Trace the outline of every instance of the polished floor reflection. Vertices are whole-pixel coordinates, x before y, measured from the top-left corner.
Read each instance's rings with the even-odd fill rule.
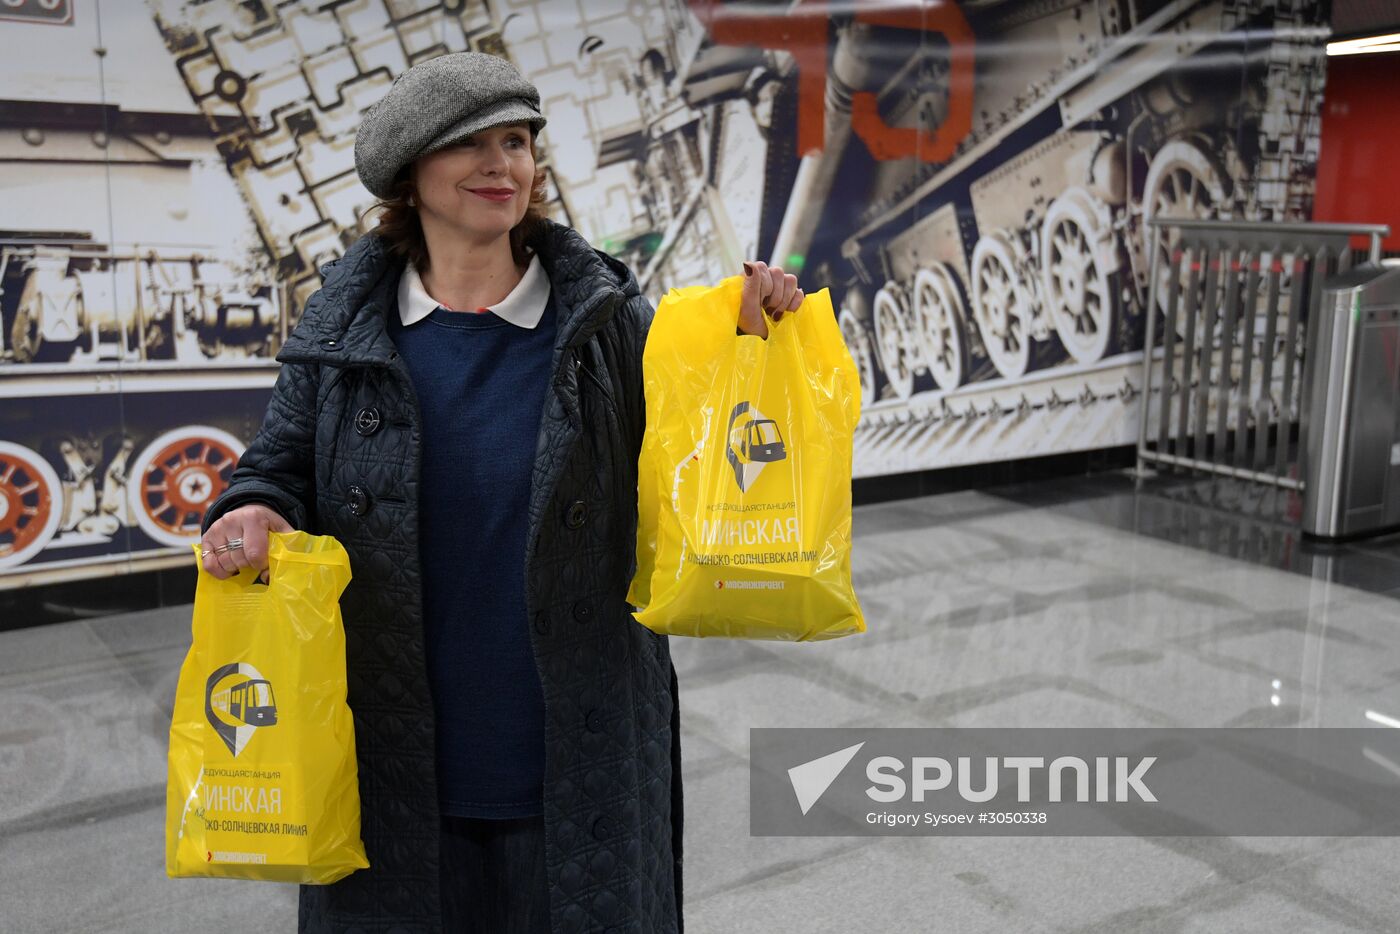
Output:
[[[1400,568],[1384,540],[1317,555],[1272,520],[1245,529],[1235,515],[1177,484],[1136,492],[1118,476],[1035,488],[963,493],[858,508],[854,573],[870,632],[835,642],[803,645],[672,640],[682,688],[686,793],[687,929],[694,934],[745,932],[1331,932],[1400,930],[1400,889],[1392,881],[1400,845],[1389,838],[754,838],[748,834],[748,730],[757,726],[1375,726],[1400,714]],[[0,634],[0,931],[294,930],[295,891],[285,886],[164,879],[162,855],[164,757],[170,705],[188,630],[188,607]]]
[[[1130,470],[997,489],[995,495],[1026,506],[1053,507],[1055,514],[1102,524],[1252,563],[1400,598],[1400,530],[1338,542],[1307,538],[1298,530],[1303,507],[1300,493],[1220,478],[1164,474],[1139,485]]]

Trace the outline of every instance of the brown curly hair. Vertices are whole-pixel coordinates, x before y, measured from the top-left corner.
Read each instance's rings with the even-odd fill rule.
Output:
[[[392,196],[377,201],[364,213],[365,218],[377,213],[379,219],[371,231],[387,242],[390,254],[405,259],[416,267],[420,273],[428,270],[430,261],[418,210],[413,201],[415,186],[412,176],[412,164],[404,168],[394,182]],[[534,130],[530,134],[530,151],[537,164],[525,216],[508,234],[513,260],[519,268],[529,263],[528,248],[542,228],[546,215],[546,172],[539,167]]]

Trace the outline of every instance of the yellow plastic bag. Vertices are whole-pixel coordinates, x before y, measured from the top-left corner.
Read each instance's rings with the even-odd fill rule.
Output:
[[[335,538],[296,532],[270,534],[270,584],[261,584],[252,570],[222,581],[200,569],[193,618],[193,641],[180,673],[170,735],[167,794],[166,861],[169,876],[208,876],[314,884],[332,882],[368,865],[360,835],[360,812],[352,714],[346,702],[345,643],[338,599],[351,577],[348,555]]]
[[[798,641],[828,639],[866,631],[850,576],[852,436],[861,406],[857,370],[841,338],[826,289],[807,297],[798,312],[769,325],[769,339],[734,335],[743,281],[735,276],[714,287],[693,287],[668,293],[657,310],[644,351],[646,426],[639,463],[637,570],[627,595],[640,623],[661,634]]]

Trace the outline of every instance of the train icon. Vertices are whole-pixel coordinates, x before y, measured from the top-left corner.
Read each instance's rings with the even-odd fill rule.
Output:
[[[734,428],[730,435],[730,450],[740,462],[771,462],[784,460],[786,456],[784,442],[776,422],[771,419],[753,419]]]
[[[766,464],[785,460],[787,456],[786,446],[777,422],[766,417],[748,402],[739,402],[731,414],[728,435],[727,458],[734,472],[736,482],[741,491],[747,491]]]
[[[218,692],[211,697],[211,706],[231,718],[249,726],[262,727],[275,725],[277,721],[277,710],[271,683],[264,679],[249,679]]]
[[[223,665],[212,672],[206,681],[206,719],[235,758],[241,753],[258,729],[277,725],[279,715],[272,683],[252,665],[245,662],[236,662]]]

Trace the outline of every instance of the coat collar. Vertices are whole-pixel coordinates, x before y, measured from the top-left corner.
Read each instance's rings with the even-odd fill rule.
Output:
[[[548,304],[553,289],[538,255],[533,255],[522,278],[502,300],[491,306],[474,309],[457,309],[458,314],[476,314],[489,312],[499,319],[521,329],[531,330],[537,327]],[[428,294],[416,267],[411,262],[404,267],[397,289],[397,303],[400,320],[405,328],[422,321],[443,306]]]
[[[300,321],[275,358],[281,363],[304,362],[340,366],[360,365],[388,366],[397,354],[386,329],[386,316],[393,303],[405,261],[390,254],[383,240],[373,233],[362,236],[342,257],[321,267],[323,286],[307,302]],[[559,306],[554,358],[556,369],[563,352],[583,345],[608,322],[623,301],[640,293],[634,276],[624,264],[592,248],[581,235],[569,227],[548,221],[533,243],[549,278]]]

